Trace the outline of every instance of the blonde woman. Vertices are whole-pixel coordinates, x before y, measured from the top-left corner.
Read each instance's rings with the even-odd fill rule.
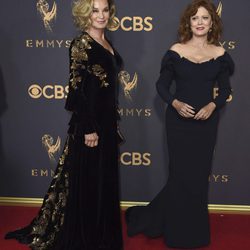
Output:
[[[69,124],[68,137],[63,153],[59,160],[55,175],[44,199],[43,204],[38,214],[33,220],[29,226],[7,234],[6,239],[15,238],[21,243],[29,245],[31,249],[50,250],[122,250],[122,239],[119,202],[118,161],[118,144],[119,138],[117,134],[117,86],[118,74],[121,68],[122,60],[105,36],[105,29],[117,26],[114,20],[115,10],[113,0],[77,0],[73,6],[73,14],[76,25],[80,28],[82,33],[72,41],[70,48],[70,71],[69,92],[65,108],[73,113]]]

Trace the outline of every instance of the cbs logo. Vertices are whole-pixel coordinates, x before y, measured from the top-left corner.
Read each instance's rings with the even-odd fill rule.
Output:
[[[62,99],[66,98],[69,90],[68,86],[56,85],[46,85],[43,87],[42,87],[37,84],[34,84],[30,86],[28,90],[28,94],[29,94],[31,98],[36,99],[43,97],[47,99]]]
[[[151,158],[150,160],[151,154],[149,153],[131,152],[123,152],[120,157],[120,160],[123,165],[128,166],[150,166],[151,164]]]
[[[151,17],[147,17],[143,18],[139,16],[129,17],[130,16],[125,16],[119,20],[117,17],[114,18],[115,20],[119,25],[115,28],[111,29],[111,31],[115,31],[119,29],[120,28],[124,31],[146,31],[148,32],[152,30],[153,29],[153,25],[152,22],[153,18]]]

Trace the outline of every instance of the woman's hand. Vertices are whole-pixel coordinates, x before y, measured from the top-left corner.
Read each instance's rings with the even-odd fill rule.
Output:
[[[172,103],[172,105],[182,117],[189,118],[193,118],[195,116],[195,112],[193,107],[183,102],[179,101],[176,98]]]
[[[90,134],[85,134],[84,138],[85,140],[85,145],[89,147],[96,147],[98,145],[98,141],[99,137],[98,137],[97,133],[94,133]]]
[[[207,120],[212,114],[216,107],[216,104],[213,102],[211,102],[199,110],[199,112],[195,115],[194,119],[197,120]]]

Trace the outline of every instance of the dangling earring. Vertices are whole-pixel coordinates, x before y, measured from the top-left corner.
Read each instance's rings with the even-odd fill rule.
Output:
[[[189,29],[190,32],[191,30],[190,25],[188,23],[184,26],[188,29]]]

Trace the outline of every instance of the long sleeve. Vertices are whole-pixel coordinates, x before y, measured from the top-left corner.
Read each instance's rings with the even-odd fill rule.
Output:
[[[72,41],[69,52],[70,52],[70,70],[69,91],[65,106],[66,110],[73,112],[73,114],[70,123],[70,127],[69,132],[73,134],[83,135],[92,133],[97,131],[97,124],[95,118],[95,113],[94,108],[98,89],[96,86],[96,77],[91,74],[88,70],[89,64],[89,60],[87,50],[92,48],[89,44],[88,37],[84,37],[78,38]]]
[[[213,102],[216,104],[216,108],[219,109],[223,107],[225,105],[226,101],[232,92],[230,82],[230,76],[233,74],[234,70],[234,63],[229,54],[226,53],[222,60],[221,61],[221,69],[217,77],[217,82],[219,90],[218,95]]]
[[[173,95],[170,92],[170,87],[172,83],[174,76],[174,72],[172,60],[170,52],[168,51],[164,56],[162,60],[160,74],[160,76],[157,82],[156,81],[156,86],[158,94],[160,95],[163,100],[169,104],[173,104],[172,103],[174,99]]]

